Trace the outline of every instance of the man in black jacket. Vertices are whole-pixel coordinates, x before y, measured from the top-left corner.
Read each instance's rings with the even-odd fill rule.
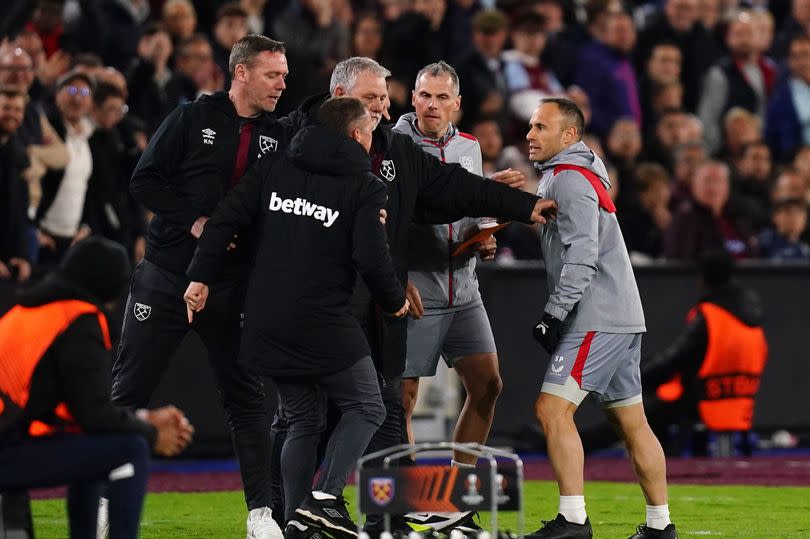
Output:
[[[386,186],[371,173],[370,148],[374,121],[359,99],[344,97],[329,99],[320,109],[321,125],[307,127],[297,134],[287,150],[259,163],[218,207],[202,236],[187,275],[192,279],[185,295],[190,317],[204,308],[208,293],[205,283],[214,281],[233,235],[238,229],[259,224],[262,233],[248,290],[240,359],[260,374],[273,377],[290,428],[281,454],[286,518],[296,517],[339,536],[356,537],[355,526],[346,510],[342,495],[347,475],[386,415],[365,335],[351,311],[351,298],[358,272],[383,312],[399,319],[407,313],[408,303],[390,256],[384,227],[377,216],[387,199]],[[337,405],[342,416],[330,438],[322,476],[314,491],[309,494],[320,434],[325,429],[326,397]]]
[[[69,535],[75,539],[92,539],[96,537],[96,512],[102,484],[107,484],[112,538],[134,538],[138,536],[139,521],[149,468],[149,448],[164,456],[174,456],[189,443],[193,430],[183,414],[172,406],[150,411],[142,409],[134,412],[112,405],[109,388],[109,369],[110,337],[104,312],[105,304],[118,299],[127,282],[129,272],[128,255],[122,247],[106,239],[91,238],[78,243],[68,251],[59,269],[23,295],[18,305],[0,319],[0,438],[0,492],[68,484]]]
[[[216,93],[175,109],[154,135],[134,171],[129,189],[137,201],[155,214],[148,228],[145,259],[135,268],[126,309],[121,340],[113,372],[113,398],[119,405],[142,407],[151,396],[170,359],[190,329],[182,296],[188,283],[185,273],[209,215],[232,186],[238,183],[253,161],[276,150],[283,134],[269,114],[273,111],[285,86],[284,79],[288,71],[283,45],[264,36],[250,35],[236,43],[229,58],[233,82],[229,93]],[[241,471],[249,513],[248,538],[281,539],[282,532],[271,518],[269,484],[269,428],[264,406],[264,392],[261,379],[247,372],[237,361],[245,283],[252,262],[251,231],[240,231],[238,245],[227,253],[225,269],[213,284],[208,308],[192,325],[204,343],[218,382]]]
[[[407,282],[407,247],[408,226],[415,218],[428,223],[448,223],[465,216],[490,216],[526,222],[545,222],[544,213],[557,207],[554,201],[540,198],[472,174],[457,164],[445,164],[424,152],[407,136],[393,132],[389,125],[378,125],[374,132],[371,149],[372,172],[385,183],[388,191],[387,222],[388,241],[397,276],[404,288]],[[353,300],[354,313],[367,335],[373,359],[378,372],[382,395],[387,413],[385,421],[369,444],[367,451],[371,452],[403,442],[401,395],[401,377],[405,364],[407,320],[384,317],[361,284],[356,290]],[[366,106],[375,122],[381,121],[388,99],[386,78],[391,73],[372,59],[354,56],[339,63],[333,72],[330,84],[330,95],[357,97]],[[329,95],[325,94],[307,99],[299,109],[280,121],[293,133],[317,122],[316,112]],[[277,415],[274,425],[274,460],[277,456],[279,441],[286,429],[284,417]],[[503,181],[519,187],[523,176],[516,172],[518,177],[504,177]],[[274,504],[280,504],[277,474],[274,478]],[[274,473],[281,469],[273,466]]]

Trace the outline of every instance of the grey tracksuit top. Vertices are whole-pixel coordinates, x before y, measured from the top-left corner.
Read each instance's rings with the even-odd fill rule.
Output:
[[[409,226],[408,252],[409,278],[419,290],[425,309],[443,309],[463,306],[480,300],[477,278],[475,272],[476,259],[474,251],[469,250],[464,254],[452,258],[452,252],[459,243],[463,242],[481,219],[475,218],[465,218],[452,223],[439,225],[413,224]],[[424,151],[447,163],[458,163],[470,172],[482,176],[482,157],[478,141],[470,135],[460,132],[452,123],[446,135],[440,139],[431,139],[419,131],[416,125],[416,113],[409,113],[400,117],[393,131],[410,136]]]
[[[546,162],[534,165],[542,174],[537,194],[543,197],[555,199],[558,205],[558,218],[541,226],[541,243],[550,295],[544,311],[565,322],[566,331],[598,331],[612,333],[637,333],[646,331],[642,305],[629,257],[618,223],[614,206],[606,194],[610,185],[605,165],[584,143],[578,142],[566,148]],[[595,173],[594,184],[580,171],[566,168],[573,165]]]

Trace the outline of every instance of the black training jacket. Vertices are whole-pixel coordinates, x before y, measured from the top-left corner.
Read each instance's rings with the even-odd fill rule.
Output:
[[[146,258],[155,264],[176,273],[184,274],[194,252],[196,240],[189,231],[199,216],[210,216],[217,204],[227,193],[236,161],[241,124],[246,120],[239,117],[226,92],[219,92],[178,107],[165,119],[150,141],[135,169],[130,184],[130,190],[135,199],[155,214],[149,226],[147,237]],[[248,169],[259,157],[273,152],[288,142],[283,139],[286,131],[279,126],[272,115],[263,114],[254,120],[254,128],[248,154]],[[247,231],[240,235],[239,247],[228,254],[230,266],[237,275],[242,274],[251,261],[251,236]]]
[[[458,164],[444,164],[418,147],[409,136],[393,132],[390,126],[381,124],[374,132],[373,151],[382,154],[382,164],[377,174],[388,188],[388,217],[386,225],[391,252],[398,277],[404,287],[407,283],[408,261],[408,226],[412,221],[441,224],[454,221],[466,216],[475,217],[494,216],[502,219],[529,222],[535,204],[539,197],[471,174]],[[372,349],[372,356],[379,371],[387,378],[401,375],[405,367],[407,320],[383,317],[377,308],[370,302],[368,292],[359,286],[354,298],[355,312],[366,330]],[[278,122],[292,132],[313,124],[320,106],[329,96],[325,94],[307,99],[300,108]]]
[[[237,229],[251,227],[259,232],[255,266],[251,274],[245,308],[246,320],[240,349],[241,359],[262,374],[273,376],[325,375],[346,368],[371,353],[364,334],[352,312],[351,299],[358,273],[384,312],[397,312],[405,303],[404,288],[396,276],[389,252],[385,229],[379,220],[379,210],[386,205],[386,186],[370,172],[370,157],[356,141],[322,126],[311,126],[298,133],[286,151],[262,160],[220,204],[207,224],[188,270],[189,279],[207,284],[215,281],[223,267],[227,245]]]

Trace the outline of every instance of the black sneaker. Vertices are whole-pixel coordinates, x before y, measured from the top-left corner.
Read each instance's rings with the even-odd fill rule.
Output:
[[[658,539],[678,539],[678,535],[674,524],[671,523],[662,530],[651,528],[643,524],[638,526],[635,534],[628,539],[649,539],[653,538]]]
[[[351,518],[346,507],[346,502],[342,496],[323,500],[316,499],[311,492],[296,512],[303,524],[311,524],[337,538],[357,539],[357,526]]]
[[[341,539],[335,534],[331,534],[320,528],[295,520],[288,521],[288,523],[284,531],[284,539]]]
[[[526,535],[526,539],[592,539],[593,533],[589,519],[587,517],[584,524],[578,524],[567,521],[562,514],[558,514],[554,520],[550,521],[542,521],[543,526],[533,533]]]
[[[370,539],[379,539],[380,534],[384,531],[384,515],[368,515],[364,526],[363,531],[368,534]],[[403,515],[391,515],[390,527],[390,531],[393,537],[407,537],[411,531],[419,531],[413,529],[406,521]]]

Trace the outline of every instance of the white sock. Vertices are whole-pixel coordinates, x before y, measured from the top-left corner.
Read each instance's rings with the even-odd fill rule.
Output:
[[[326,493],[322,491],[312,491],[312,493],[313,497],[317,500],[332,500],[336,499],[336,496]]]
[[[461,463],[453,459],[451,461],[451,466],[462,468],[472,469],[476,467],[474,464]]]
[[[663,530],[671,523],[668,504],[655,506],[646,505],[646,524],[648,528]]]
[[[559,496],[559,513],[569,522],[579,524],[584,524],[587,518],[584,495],[580,496]]]

